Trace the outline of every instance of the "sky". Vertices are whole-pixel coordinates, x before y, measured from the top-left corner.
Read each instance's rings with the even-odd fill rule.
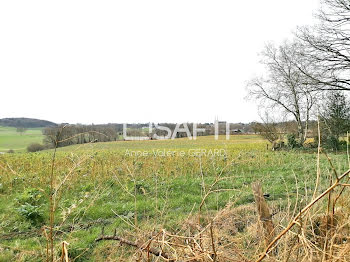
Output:
[[[292,31],[299,25],[315,24],[314,14],[319,7],[319,0],[271,0],[229,1],[183,0],[169,1],[165,0],[91,1],[29,1],[0,1],[0,117],[28,117],[49,120],[58,123],[90,123],[201,122],[213,122],[216,116],[223,121],[247,123],[259,119],[258,109],[254,102],[246,99],[246,84],[249,79],[262,72],[258,55],[267,42],[281,43],[284,39],[293,37]]]

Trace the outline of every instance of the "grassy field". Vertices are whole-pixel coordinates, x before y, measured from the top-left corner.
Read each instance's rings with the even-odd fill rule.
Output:
[[[136,249],[110,241],[95,242],[103,227],[106,234],[113,234],[114,228],[119,236],[144,243],[158,232],[188,235],[197,234],[212,217],[224,210],[229,217],[216,220],[217,230],[224,230],[235,236],[235,242],[238,248],[247,251],[243,254],[250,259],[257,258],[258,253],[254,250],[262,251],[254,227],[257,223],[251,186],[252,182],[260,180],[268,196],[268,201],[280,222],[285,224],[289,219],[281,214],[287,209],[300,208],[310,197],[314,189],[316,174],[316,153],[296,151],[284,151],[272,152],[266,150],[266,142],[254,135],[235,135],[228,141],[222,137],[216,142],[213,137],[200,137],[196,140],[178,139],[171,141],[125,141],[79,145],[58,149],[54,169],[55,229],[55,243],[56,257],[60,255],[60,246],[62,241],[67,241],[69,254],[72,261],[136,261],[135,256],[140,256],[140,251],[135,255]],[[50,174],[53,150],[36,153],[0,154],[0,261],[41,261],[45,259],[48,230],[42,226],[48,225],[49,213]],[[327,159],[321,156],[321,185],[316,191],[320,192],[325,188],[331,171]],[[336,169],[341,172],[347,169],[347,156],[343,154],[329,154]],[[171,250],[170,244],[164,249]]]
[[[0,126],[0,152],[6,152],[11,149],[17,152],[23,152],[25,151],[27,146],[32,143],[42,143],[43,137],[42,132],[40,128],[31,129],[25,130],[27,131],[22,134],[16,132],[16,128],[12,127],[4,127]]]

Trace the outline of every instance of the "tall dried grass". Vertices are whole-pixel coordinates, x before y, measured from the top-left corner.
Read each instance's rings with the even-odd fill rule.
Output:
[[[187,220],[183,221],[183,226],[177,233],[171,233],[164,229],[156,232],[139,232],[136,243],[125,239],[115,234],[111,235],[101,235],[96,241],[109,240],[117,240],[124,244],[135,247],[136,251],[132,257],[124,261],[246,261],[284,261],[350,261],[350,244],[348,240],[350,231],[350,206],[347,199],[350,195],[347,191],[350,169],[339,175],[334,167],[330,158],[325,154],[329,162],[329,186],[322,192],[313,196],[314,191],[306,188],[302,198],[297,190],[296,201],[288,198],[287,206],[282,206],[276,202],[268,203],[264,198],[261,183],[254,183],[252,186],[257,208],[252,204],[235,207],[234,201],[228,203],[225,208],[217,212],[207,211],[204,215],[205,201],[209,192],[213,192],[213,185],[207,186],[203,183],[203,200],[197,214],[189,216]],[[215,181],[221,180],[221,173],[219,173]],[[317,177],[322,175],[317,170]]]

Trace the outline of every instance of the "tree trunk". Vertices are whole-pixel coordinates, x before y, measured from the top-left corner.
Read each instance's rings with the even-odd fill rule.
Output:
[[[305,140],[304,137],[305,137],[304,134],[305,136],[304,132],[305,130],[302,123],[300,119],[297,119],[298,133],[298,137],[301,145],[303,145]]]

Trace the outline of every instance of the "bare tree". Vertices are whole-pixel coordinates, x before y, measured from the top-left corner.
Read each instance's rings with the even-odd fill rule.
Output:
[[[262,123],[254,123],[253,128],[254,132],[258,134],[262,137],[267,140],[273,145],[280,139],[280,137],[277,123],[267,114],[269,113],[265,113],[265,117],[261,117]]]
[[[349,76],[350,63],[350,1],[346,0],[323,0],[323,8],[319,11],[318,16],[320,22],[317,26],[311,27],[303,27],[298,29],[297,35],[302,41],[304,46],[301,53],[305,60],[317,65],[317,70],[310,70],[301,63],[298,63],[299,70],[308,77],[309,83],[318,90],[343,90],[350,91],[350,74]]]
[[[278,112],[285,114],[286,117],[292,117],[296,121],[298,137],[302,145],[306,138],[312,109],[316,101],[317,92],[310,92],[309,85],[305,80],[305,75],[299,69],[296,63],[303,59],[300,55],[300,47],[298,42],[289,43],[285,42],[282,46],[276,47],[271,44],[267,45],[262,53],[262,59],[261,63],[266,67],[267,73],[265,77],[255,78],[248,84],[250,97],[258,99],[267,109],[274,110],[279,110]],[[311,70],[313,64],[309,64],[307,69]]]

